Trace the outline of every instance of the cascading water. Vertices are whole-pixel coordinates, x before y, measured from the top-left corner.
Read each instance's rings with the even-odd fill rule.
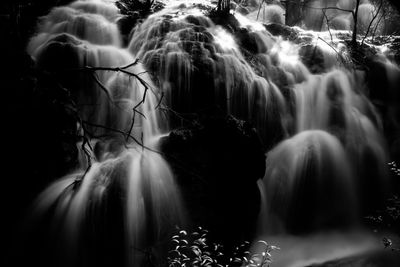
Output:
[[[382,125],[379,116],[365,95],[362,77],[357,73],[326,63],[324,73],[312,74],[302,62],[299,54],[300,46],[280,38],[273,37],[260,25],[239,14],[235,15],[237,25],[233,35],[213,23],[210,19],[200,14],[198,9],[190,6],[176,5],[151,16],[135,30],[129,49],[144,59],[144,63],[158,79],[158,84],[167,96],[168,106],[179,112],[195,112],[213,105],[218,105],[231,114],[254,123],[267,147],[271,147],[285,138],[313,130],[322,130],[338,140],[337,145],[343,147],[344,153],[333,153],[330,160],[313,162],[312,155],[307,162],[300,156],[295,158],[294,166],[301,165],[291,171],[298,173],[311,161],[320,172],[312,183],[315,187],[323,177],[329,161],[340,160],[344,169],[348,169],[346,178],[359,186],[352,186],[352,194],[359,196],[368,194],[362,188],[365,183],[376,190],[379,200],[384,193],[385,162],[387,158],[384,140],[381,135]],[[294,143],[305,143],[313,145],[313,142],[333,143],[324,138],[301,138]],[[280,165],[281,156],[275,156],[279,159],[267,159],[267,169],[273,169]],[[317,44],[322,50],[328,62],[332,62],[331,53],[326,50],[326,43],[321,41]],[[246,57],[246,53],[252,47],[245,44],[253,40],[253,57]],[[294,145],[287,148],[293,155],[300,149],[301,145]],[[319,154],[320,149],[328,150],[317,145],[309,152]],[[265,186],[266,194],[276,194],[273,187]],[[274,180],[268,171],[263,181]],[[354,211],[353,206],[347,205],[347,213]],[[319,39],[309,31],[310,38]],[[297,183],[293,182],[289,187],[297,187]],[[271,150],[271,155],[282,153]],[[348,161],[342,160],[344,154]]]
[[[213,24],[211,20],[200,14],[198,10],[188,5],[177,5],[151,16],[135,30],[129,49],[144,59],[144,64],[154,74],[161,89],[166,93],[168,104],[171,108],[180,112],[195,112],[214,104],[240,118],[253,122],[267,147],[277,146],[267,154],[266,173],[259,185],[263,201],[260,215],[260,230],[262,234],[301,233],[326,229],[345,229],[356,226],[364,212],[383,200],[387,189],[386,172],[387,153],[382,134],[382,124],[376,110],[365,95],[364,78],[357,73],[343,68],[339,57],[346,58],[346,49],[332,39],[332,44],[319,40],[320,34],[304,32],[321,52],[323,59],[323,71],[313,75],[302,62],[300,54],[301,46],[281,38],[271,36],[264,27],[239,14],[235,14],[236,24],[230,25],[234,29],[230,32]],[[253,56],[248,56],[250,50]]]
[[[55,182],[38,197],[35,214],[53,214],[51,235],[60,237],[60,248],[55,249],[55,258],[46,263],[55,266],[80,266],[88,262],[102,266],[119,263],[129,266],[140,263],[145,256],[142,251],[147,247],[164,241],[176,225],[181,225],[184,221],[184,213],[179,192],[168,164],[157,151],[157,141],[168,125],[162,122],[161,115],[156,108],[158,102],[156,89],[140,63],[128,66],[134,62],[136,57],[121,47],[121,38],[115,22],[119,15],[115,6],[108,2],[94,1],[77,1],[66,7],[57,7],[44,17],[39,27],[39,34],[31,40],[28,50],[37,61],[39,67],[48,71],[63,70],[60,76],[64,86],[75,89],[71,93],[78,107],[78,111],[86,131],[100,138],[96,141],[92,141],[93,151],[90,156],[91,166],[87,163],[87,155],[81,155],[81,162],[76,172]],[[90,76],[84,70],[85,66],[96,67],[124,67],[124,71],[139,75],[139,79],[124,73],[113,71],[99,71]]]
[[[187,113],[218,106],[239,118],[252,121],[260,132],[263,139],[275,142],[286,135],[287,122],[285,100],[280,89],[270,80],[269,75],[279,75],[277,68],[289,68],[288,75],[294,79],[300,79],[304,77],[303,71],[308,71],[302,65],[300,70],[283,62],[276,63],[278,67],[270,65],[272,60],[279,60],[276,52],[270,57],[264,58],[264,52],[271,49],[275,40],[266,30],[251,32],[249,38],[255,39],[256,45],[255,50],[260,50],[260,60],[265,61],[265,65],[260,65],[261,76],[256,74],[241,52],[238,44],[232,35],[220,26],[216,26],[209,18],[202,14],[196,6],[182,5],[177,4],[151,16],[142,24],[138,26],[135,30],[129,46],[130,51],[142,58],[145,66],[157,77],[158,85],[165,94],[167,103],[173,110],[183,113]],[[272,133],[268,131],[271,125],[275,125],[276,133]]]
[[[78,171],[54,183],[40,195],[37,205],[39,213],[44,214],[50,211],[54,213],[53,231],[61,232],[64,251],[71,253],[60,260],[62,266],[73,266],[83,253],[83,265],[94,251],[84,249],[85,245],[120,239],[108,235],[118,234],[125,242],[120,253],[125,259],[120,261],[127,265],[140,262],[141,255],[136,250],[161,240],[172,226],[183,222],[183,208],[172,173],[164,159],[156,151],[159,137],[169,128],[181,126],[171,115],[164,119],[156,107],[160,104],[180,114],[199,113],[216,106],[224,112],[254,124],[267,150],[266,174],[258,183],[262,199],[259,223],[259,234],[266,235],[308,233],[331,229],[346,229],[356,225],[369,204],[381,202],[386,192],[386,169],[387,155],[380,117],[367,97],[362,75],[337,63],[337,51],[347,53],[340,45],[332,47],[323,42],[315,42],[323,57],[323,70],[315,74],[302,62],[301,45],[270,34],[263,26],[238,13],[227,21],[229,30],[217,25],[205,15],[201,5],[178,1],[169,4],[161,11],[151,15],[133,29],[128,47],[124,48],[115,22],[119,16],[117,9],[111,4],[101,1],[76,1],[67,7],[54,8],[41,22],[38,35],[31,40],[27,51],[37,60],[38,67],[65,71],[59,78],[67,88],[74,88],[72,94],[77,104],[81,119],[87,123],[86,130],[103,137],[93,142],[94,146],[91,167],[85,172],[88,166],[84,154]],[[85,72],[85,66],[98,67],[122,67],[134,62],[137,57],[143,62],[127,67],[126,71],[138,74],[148,87],[139,80],[116,71],[95,71],[92,77]],[[311,32],[302,32],[310,39],[318,40]],[[133,113],[133,108],[142,101],[145,94],[145,101]],[[131,136],[120,136],[130,131],[133,120]],[[100,251],[107,251],[108,246],[103,244]],[[91,225],[95,224],[93,234],[89,234]],[[120,217],[116,222],[108,216]],[[162,103],[158,101],[161,95],[165,96]],[[272,16],[280,10],[270,10]],[[99,265],[105,257],[98,258]],[[106,235],[94,238],[99,233]]]
[[[355,185],[351,178],[351,172],[346,153],[338,139],[326,132],[319,130],[308,130],[301,133],[281,143],[268,154],[265,178],[260,183],[263,193],[263,204],[264,208],[261,212],[261,222],[262,232],[275,234],[285,232],[288,228],[294,231],[300,231],[304,228],[317,229],[322,225],[328,226],[332,224],[339,225],[341,221],[352,222],[357,215],[355,206],[357,201],[354,192]]]

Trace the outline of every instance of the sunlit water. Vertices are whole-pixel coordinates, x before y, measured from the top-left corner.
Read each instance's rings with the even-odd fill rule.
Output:
[[[311,234],[306,236],[280,235],[272,235],[258,237],[267,240],[272,244],[279,244],[280,249],[272,252],[273,263],[270,266],[283,267],[298,267],[311,266],[328,262],[354,257],[367,257],[379,251],[382,252],[383,248],[381,247],[379,238],[366,231],[333,232],[327,232]],[[263,251],[263,244],[255,244],[252,249],[255,251]],[[365,266],[363,261],[360,265],[349,265],[352,266]]]
[[[116,232],[123,232],[122,247],[126,260],[118,260],[128,265],[139,264],[144,256],[141,251],[147,247],[168,239],[171,230],[184,222],[184,211],[180,198],[180,194],[169,166],[158,152],[157,138],[167,129],[168,124],[163,122],[160,112],[156,108],[160,95],[140,62],[124,70],[140,75],[142,82],[121,72],[107,71],[97,71],[95,78],[78,70],[83,67],[122,67],[135,62],[136,56],[121,46],[121,37],[115,21],[119,16],[117,8],[113,5],[103,1],[77,1],[66,7],[54,8],[41,22],[38,35],[31,40],[28,50],[37,61],[40,67],[51,70],[65,68],[66,72],[71,71],[71,76],[66,75],[65,83],[74,83],[76,91],[72,92],[75,97],[81,119],[90,123],[84,128],[93,135],[106,137],[98,140],[92,140],[93,151],[90,158],[91,166],[88,170],[87,156],[82,153],[80,165],[75,173],[63,178],[51,185],[40,195],[36,204],[36,216],[50,212],[54,216],[52,234],[62,240],[60,247],[62,251],[56,264],[74,266],[81,263],[75,261],[86,248],[81,236],[89,236],[89,240],[109,241],[104,232],[111,231],[108,227],[123,227],[124,231],[117,228]],[[113,216],[119,216],[113,219],[121,224],[106,223]],[[93,227],[86,225],[91,221],[98,225]],[[144,102],[137,107],[137,112],[132,111],[144,98]],[[123,136],[119,133],[129,133],[132,137]],[[93,236],[85,234],[89,231],[93,231]],[[95,82],[96,77],[104,87]],[[114,194],[120,195],[115,199]]]
[[[73,264],[83,245],[79,241],[89,222],[96,223],[111,214],[109,209],[119,205],[124,235],[125,264],[130,265],[141,261],[135,248],[141,248],[160,242],[175,225],[182,225],[185,213],[173,175],[167,163],[157,151],[157,139],[169,130],[169,124],[177,128],[176,122],[168,123],[168,117],[157,109],[161,95],[165,95],[162,104],[178,112],[191,113],[215,105],[231,115],[254,123],[267,150],[266,174],[258,183],[262,198],[258,232],[262,238],[274,240],[284,251],[287,244],[292,242],[290,250],[292,262],[280,260],[277,266],[298,266],[295,255],[302,255],[306,246],[316,246],[325,241],[319,236],[302,239],[292,235],[303,231],[307,232],[356,228],[372,187],[379,203],[384,197],[387,189],[386,170],[387,155],[380,117],[366,96],[362,74],[344,68],[333,49],[346,52],[335,40],[331,40],[331,46],[318,40],[321,36],[328,41],[328,34],[309,32],[323,52],[325,71],[314,75],[303,63],[299,54],[300,45],[271,35],[262,25],[254,21],[254,13],[246,17],[236,12],[235,17],[240,27],[254,40],[255,48],[253,52],[256,64],[246,56],[236,36],[204,15],[198,4],[210,4],[203,1],[166,1],[166,8],[150,16],[135,28],[128,45],[124,47],[116,22],[120,16],[116,7],[109,1],[92,0],[75,2],[66,7],[57,7],[41,20],[37,35],[32,38],[27,50],[42,68],[75,70],[86,66],[99,67],[121,67],[140,59],[139,63],[125,70],[138,74],[148,86],[148,91],[138,79],[113,71],[97,71],[96,76],[108,92],[86,74],[77,72],[72,76],[61,77],[65,83],[72,86],[81,118],[91,124],[86,129],[107,139],[93,140],[94,151],[89,170],[86,156],[81,154],[81,162],[76,171],[51,185],[39,196],[36,207],[36,217],[50,212],[54,216],[53,230],[64,242],[62,248],[69,263]],[[337,257],[363,252],[374,247],[368,235],[358,234],[369,240],[365,247],[356,242],[341,239],[344,235],[329,235],[334,242],[309,251],[312,255],[298,260],[303,263],[310,263],[315,254],[327,261],[326,253],[345,244],[350,248],[344,253],[338,250]],[[132,137],[127,139],[115,131],[128,133],[133,119]],[[145,92],[147,97],[136,113],[131,110],[143,99]],[[388,64],[388,73],[397,73],[398,67]],[[112,194],[119,194],[117,204],[110,200]],[[279,12],[275,9],[263,13],[263,17]]]

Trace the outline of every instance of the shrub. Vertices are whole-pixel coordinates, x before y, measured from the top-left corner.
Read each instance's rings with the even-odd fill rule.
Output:
[[[171,249],[169,250],[168,263],[169,267],[199,266],[210,267],[242,266],[251,267],[268,267],[272,261],[271,252],[280,248],[270,245],[266,242],[261,240],[257,242],[262,244],[265,247],[261,253],[253,253],[249,251],[250,243],[246,241],[236,247],[232,253],[226,254],[222,245],[216,243],[208,244],[208,231],[200,227],[196,231],[189,233],[184,230],[181,230],[171,238]]]

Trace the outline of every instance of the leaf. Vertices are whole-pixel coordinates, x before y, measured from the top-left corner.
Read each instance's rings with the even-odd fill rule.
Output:
[[[196,253],[196,256],[200,256],[201,254],[201,252],[199,250],[195,249],[193,250],[192,250],[195,255]]]
[[[187,235],[187,232],[185,230],[181,230],[179,233],[179,234],[186,235]]]
[[[259,240],[258,242],[257,240],[257,243],[261,243],[267,246],[269,246],[267,242],[263,240]]]
[[[385,237],[382,239],[382,243],[383,242],[385,248],[387,248],[391,246],[392,245],[392,241],[389,239]]]
[[[235,257],[234,260],[234,262],[241,262],[241,259],[237,257]]]
[[[168,252],[172,254],[173,253],[174,253],[178,254],[180,257],[181,253],[177,250],[172,250]]]

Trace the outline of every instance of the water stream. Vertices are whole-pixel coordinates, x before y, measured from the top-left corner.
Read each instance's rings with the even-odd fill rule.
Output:
[[[327,229],[351,229],[360,225],[360,216],[370,203],[382,201],[388,191],[386,167],[388,157],[381,117],[366,95],[366,87],[362,73],[344,67],[325,43],[317,40],[320,35],[310,31],[301,32],[313,39],[322,52],[324,71],[315,74],[303,63],[300,52],[302,45],[271,34],[251,16],[234,13],[235,34],[216,24],[206,15],[200,3],[207,6],[211,3],[200,1],[166,1],[166,7],[146,19],[133,30],[128,45],[124,44],[116,22],[122,17],[112,1],[90,0],[79,0],[64,7],[57,7],[39,21],[38,33],[30,40],[28,51],[35,59],[40,68],[66,71],[60,78],[66,87],[70,87],[81,118],[87,123],[86,130],[97,136],[91,141],[93,148],[88,165],[87,155],[83,154],[75,172],[53,183],[39,196],[36,205],[35,216],[40,217],[50,213],[53,221],[51,232],[59,236],[62,257],[57,264],[61,266],[74,266],[92,260],[81,237],[88,236],[92,245],[101,247],[114,227],[124,240],[121,253],[124,265],[140,264],[144,257],[137,249],[156,244],[165,238],[176,225],[184,225],[186,214],[174,176],[167,162],[159,152],[158,139],[181,124],[158,108],[162,96],[162,105],[180,113],[195,113],[214,106],[240,119],[249,121],[255,126],[267,151],[265,176],[257,182],[262,196],[258,234],[265,236],[318,232]],[[110,68],[127,66],[137,59],[141,61],[123,70],[139,75],[140,80],[121,71],[103,70],[94,71],[92,76],[78,70],[88,66]],[[388,69],[398,74],[400,69],[392,64]],[[336,50],[347,52],[337,42]],[[350,241],[355,252],[359,243]],[[98,251],[108,251],[105,245]]]

